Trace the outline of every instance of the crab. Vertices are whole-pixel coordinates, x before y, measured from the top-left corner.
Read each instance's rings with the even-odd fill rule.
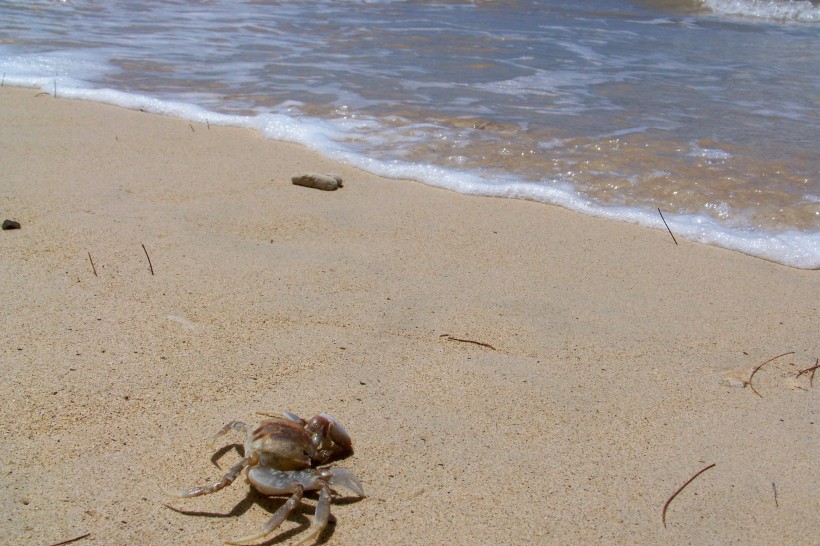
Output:
[[[322,465],[351,455],[353,450],[351,437],[340,422],[327,413],[322,413],[307,421],[290,412],[256,412],[266,418],[256,425],[251,426],[238,421],[231,421],[209,439],[211,449],[217,440],[232,430],[245,433],[243,459],[232,467],[220,480],[210,485],[192,487],[164,493],[177,498],[188,498],[214,493],[232,484],[245,469],[247,481],[258,491],[267,496],[291,495],[289,499],[275,512],[258,533],[229,540],[226,544],[244,544],[265,538],[284,522],[300,502],[305,491],[319,491],[319,496],[312,522],[307,534],[298,544],[304,544],[318,538],[327,525],[330,514],[330,499],[335,492],[331,486],[341,486],[362,498],[366,495],[356,475],[343,468]]]

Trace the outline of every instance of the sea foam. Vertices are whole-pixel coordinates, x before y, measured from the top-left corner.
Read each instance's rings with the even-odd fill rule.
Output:
[[[815,22],[820,22],[820,6],[816,6],[808,0],[703,0],[702,4],[717,13],[721,14],[763,19],[785,21],[794,21],[810,23]]]

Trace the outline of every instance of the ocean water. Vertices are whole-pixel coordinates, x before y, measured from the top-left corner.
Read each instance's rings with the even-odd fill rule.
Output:
[[[169,1],[0,0],[0,85],[30,86],[61,97],[99,101],[204,122],[253,128],[269,138],[302,143],[330,157],[388,177],[409,178],[462,193],[527,199],[559,205],[587,214],[663,229],[659,207],[676,236],[732,249],[794,267],[820,269],[820,4],[806,0],[252,0]]]

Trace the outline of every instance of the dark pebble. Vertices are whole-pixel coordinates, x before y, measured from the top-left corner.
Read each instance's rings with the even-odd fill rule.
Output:
[[[2,226],[2,230],[9,230],[20,229],[21,226],[19,222],[12,220],[7,219],[3,221]]]

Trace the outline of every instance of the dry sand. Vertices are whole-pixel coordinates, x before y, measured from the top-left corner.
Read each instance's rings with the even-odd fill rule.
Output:
[[[819,357],[820,272],[792,269],[726,250],[683,241],[677,247],[666,232],[606,221],[531,202],[469,197],[405,181],[386,180],[330,161],[298,146],[268,141],[247,130],[200,125],[103,105],[38,96],[35,90],[4,88],[0,94],[0,216],[21,221],[22,230],[0,232],[1,342],[0,543],[48,545],[87,534],[75,544],[213,544],[257,530],[282,501],[250,496],[242,480],[215,495],[171,501],[160,490],[215,481],[240,455],[231,449],[214,465],[203,440],[232,418],[251,420],[259,409],[289,409],[306,417],[327,410],[345,423],[355,440],[356,454],[339,464],[358,474],[369,497],[337,500],[331,509],[338,521],[322,537],[330,544],[819,543],[820,532],[818,409],[820,377],[795,376]],[[334,193],[291,185],[290,175],[303,170],[342,174],[346,187]],[[293,541],[311,520],[312,499],[273,536],[273,543]],[[715,463],[669,504],[665,529],[660,511],[671,494],[699,469]],[[795,352],[767,364],[753,377],[757,396],[745,383],[757,365],[788,350]],[[448,336],[487,343],[494,348],[450,340]]]

